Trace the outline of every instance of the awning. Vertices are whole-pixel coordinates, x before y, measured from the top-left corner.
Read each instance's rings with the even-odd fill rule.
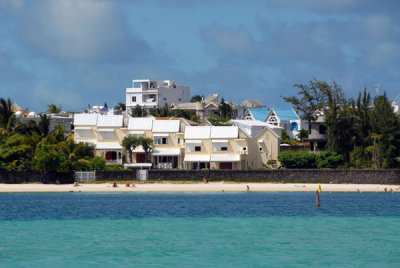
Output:
[[[228,140],[214,140],[213,138],[212,143],[228,143]]]
[[[144,131],[129,131],[128,134],[139,135],[144,135]]]
[[[261,139],[257,141],[259,142],[257,143],[261,143],[265,142]]]
[[[96,144],[96,149],[99,150],[121,150],[124,148],[117,142],[100,142]]]
[[[154,137],[169,137],[169,134],[167,133],[154,133],[154,135],[153,133]]]
[[[140,145],[138,146],[131,152],[136,153],[144,153],[145,152],[142,146]]]
[[[238,154],[212,154],[210,160],[212,162],[236,162],[240,161],[240,155]]]
[[[100,128],[97,130],[100,132],[114,132],[114,129],[110,129]]]
[[[210,155],[198,154],[186,154],[184,160],[184,162],[209,162],[210,160]]]
[[[185,143],[190,144],[200,144],[203,142],[200,140],[186,140]]]
[[[77,127],[73,128],[76,130],[91,130],[91,127]]]
[[[125,163],[124,166],[124,168],[128,168],[132,167],[130,168],[139,167],[145,167],[150,168],[152,165],[152,163]]]
[[[178,148],[154,148],[152,152],[152,155],[155,156],[163,156],[180,155],[180,149]]]

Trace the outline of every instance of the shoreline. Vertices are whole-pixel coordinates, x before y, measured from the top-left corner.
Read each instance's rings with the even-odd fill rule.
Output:
[[[87,183],[83,183],[78,186],[71,184],[17,184],[0,184],[0,193],[9,193],[60,192],[142,192],[222,192],[246,192],[249,185],[250,192],[313,192],[317,191],[320,184],[322,192],[392,192],[400,192],[400,185],[364,184],[328,184],[284,183],[241,183],[219,182],[210,182],[206,184],[202,183],[134,183],[135,187],[128,187],[124,184],[118,184],[118,187],[112,187],[112,183],[101,183],[97,184]]]

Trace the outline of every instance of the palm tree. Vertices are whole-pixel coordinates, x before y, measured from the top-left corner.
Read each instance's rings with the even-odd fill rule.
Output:
[[[13,104],[9,97],[6,101],[4,98],[0,98],[0,128],[2,128],[7,132],[9,132],[15,124],[16,118],[12,108]]]
[[[62,111],[61,106],[57,106],[56,104],[49,104],[48,107],[47,112],[51,113],[56,114],[60,113]]]
[[[124,138],[122,142],[122,146],[123,146],[125,150],[129,152],[130,162],[131,163],[133,162],[132,157],[133,150],[138,146],[139,146],[141,141],[139,138],[131,136],[128,136]]]
[[[38,126],[41,136],[44,137],[48,135],[49,134],[50,122],[50,118],[44,113],[40,115],[40,120],[38,124]]]
[[[145,152],[145,162],[148,162],[148,155],[151,150],[152,150],[153,140],[149,138],[140,138],[140,145],[142,145],[143,149]]]
[[[114,108],[115,110],[119,110],[123,111],[126,110],[126,104],[119,102]]]

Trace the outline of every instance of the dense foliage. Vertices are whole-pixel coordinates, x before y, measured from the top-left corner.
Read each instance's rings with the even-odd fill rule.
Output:
[[[329,84],[323,81],[319,81],[314,79],[307,85],[294,85],[300,89],[297,96],[287,97],[283,97],[286,101],[291,103],[303,120],[313,121],[322,115],[327,129],[328,138],[327,149],[343,157],[344,165],[348,167],[365,168],[392,168],[400,166],[398,159],[400,155],[400,119],[398,114],[394,113],[392,106],[385,93],[372,98],[365,88],[362,94],[360,92],[357,99],[346,99],[343,90],[335,83]]]
[[[337,168],[343,164],[343,156],[330,151],[325,152],[320,154],[316,154],[308,152],[307,153],[289,152],[284,152],[278,156],[278,159],[284,168],[299,169],[327,168]]]

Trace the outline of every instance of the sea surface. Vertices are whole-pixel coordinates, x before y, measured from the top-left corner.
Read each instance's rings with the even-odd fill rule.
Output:
[[[320,193],[321,208],[316,208],[315,193],[251,193],[52,193],[0,193],[0,267],[327,267],[400,267],[400,194],[382,193]]]

